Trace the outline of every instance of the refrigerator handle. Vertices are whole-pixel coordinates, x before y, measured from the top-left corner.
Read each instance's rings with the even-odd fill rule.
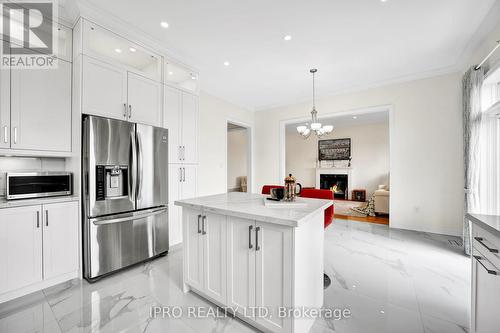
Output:
[[[136,183],[137,191],[136,196],[137,200],[140,200],[142,196],[141,193],[142,193],[143,169],[143,161],[142,144],[141,137],[138,131],[136,135],[137,155],[137,185]]]
[[[136,143],[135,130],[130,132],[130,145],[129,166],[128,174],[129,182],[129,196],[133,202],[135,201],[136,195],[136,186],[137,188],[136,182],[137,174],[136,170],[137,160],[137,154]]]

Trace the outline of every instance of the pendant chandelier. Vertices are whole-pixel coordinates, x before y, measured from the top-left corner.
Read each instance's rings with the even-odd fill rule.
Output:
[[[297,126],[297,130],[300,135],[305,139],[309,138],[309,137],[313,132],[317,137],[321,137],[329,134],[333,131],[333,125],[328,125],[322,126],[322,124],[318,121],[317,116],[317,112],[315,108],[315,74],[317,71],[317,69],[311,69],[309,73],[312,73],[313,79],[313,107],[311,113],[312,119],[310,125],[309,124]]]

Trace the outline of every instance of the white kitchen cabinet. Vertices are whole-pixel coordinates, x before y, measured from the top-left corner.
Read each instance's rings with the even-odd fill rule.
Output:
[[[243,314],[250,309],[255,308],[255,241],[254,237],[255,229],[255,221],[233,217],[228,217],[227,226],[227,302],[228,306],[238,309],[239,314]]]
[[[198,163],[198,119],[199,115],[198,108],[198,97],[187,93],[182,92],[182,146],[181,155],[183,163],[191,163],[193,164]]]
[[[10,70],[0,66],[0,148],[10,148]],[[0,48],[0,56],[4,55],[3,54],[3,48]]]
[[[169,182],[168,186],[169,190],[169,242],[171,246],[182,242],[182,211],[180,207],[174,205],[174,201],[189,198],[194,198],[197,194],[197,165],[189,165],[169,164],[169,172],[168,176]]]
[[[292,229],[274,224],[257,222],[255,230],[255,248],[256,261],[255,268],[255,288],[256,292],[255,303],[257,308],[262,307],[270,309],[270,316],[260,316],[256,317],[256,321],[263,326],[274,332],[291,332],[291,321],[289,317],[280,318],[277,312],[278,308],[290,308],[292,304],[291,296],[292,284],[291,278],[292,274]]]
[[[0,267],[0,303],[68,280],[77,277],[79,266],[79,243],[78,202],[74,201],[0,209]]]
[[[84,56],[83,61],[83,73],[82,78],[83,82],[82,91],[82,113],[124,120],[128,117],[127,94],[127,72],[123,69],[89,57]]]
[[[78,270],[78,202],[66,202],[62,203],[45,204],[42,208],[43,224],[43,258],[44,278],[47,279],[55,277],[59,275]]]
[[[202,217],[202,221],[203,257],[204,292],[211,298],[221,303],[226,303],[226,280],[227,276],[226,269],[226,253],[227,247],[226,242],[226,233],[227,229],[226,222],[226,216],[215,214],[205,212]]]
[[[30,206],[27,207],[0,209],[0,268],[0,294],[27,286],[42,281],[42,227],[41,206]]]
[[[66,152],[71,152],[71,74],[72,68],[71,63],[59,59],[57,69],[39,69],[35,70],[23,69],[11,69],[11,126],[10,135],[11,149],[44,150]]]
[[[133,73],[128,72],[128,94],[129,116],[129,120],[133,122],[137,122],[154,126],[159,126],[162,122],[162,91],[163,85],[160,83]]]
[[[186,240],[184,257],[185,259],[184,273],[187,281],[191,287],[203,292],[210,297],[218,302],[225,303],[226,299],[226,227],[226,217],[221,215],[216,214],[206,213],[200,210],[190,209],[185,209],[183,213],[184,235]]]
[[[82,80],[83,84],[82,93],[82,113],[96,115],[121,120],[125,120],[157,126],[161,126],[162,106],[162,86],[160,83],[127,71],[125,68],[107,63],[87,56],[83,56],[83,73]]]
[[[182,96],[180,90],[166,86],[164,88],[164,106],[163,127],[167,128],[169,132],[169,163],[181,163],[180,146],[181,148],[181,101]]]
[[[194,164],[198,163],[198,126],[199,120],[198,97],[171,87],[165,86],[164,103],[164,127],[169,128],[169,150],[170,148],[169,159],[169,163],[181,163]]]
[[[186,241],[184,247],[184,274],[187,282],[194,288],[199,290],[203,290],[203,262],[204,258],[203,253],[203,244],[202,223],[202,212],[197,210],[184,209],[183,214],[184,233],[183,236]]]

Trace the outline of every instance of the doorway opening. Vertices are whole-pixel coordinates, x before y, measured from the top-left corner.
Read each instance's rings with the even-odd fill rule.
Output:
[[[313,135],[306,140],[297,133],[297,126],[307,122],[310,118],[298,119],[292,119],[282,122],[281,161],[282,172],[291,173],[295,175],[304,188],[327,189],[332,191],[334,195],[334,210],[335,218],[382,224],[390,224],[390,155],[391,147],[390,136],[392,107],[377,107],[375,108],[352,110],[323,115],[320,120],[323,125],[334,125],[334,131],[329,135],[319,138]]]
[[[228,121],[227,124],[227,192],[252,192],[249,185],[250,181],[251,156],[250,153],[250,128],[246,127],[243,125]]]

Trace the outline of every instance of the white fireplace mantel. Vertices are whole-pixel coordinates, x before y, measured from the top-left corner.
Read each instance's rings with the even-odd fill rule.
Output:
[[[347,175],[348,177],[348,197],[349,201],[351,199],[352,187],[353,180],[352,177],[352,167],[335,167],[331,168],[316,168],[316,188],[320,190],[320,175],[323,174],[332,174]]]

